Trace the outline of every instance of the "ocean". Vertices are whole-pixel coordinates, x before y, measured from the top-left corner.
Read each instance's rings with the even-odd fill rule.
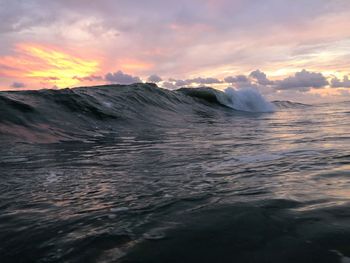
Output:
[[[116,85],[58,90],[0,92],[0,262],[121,262],[125,263],[220,262],[350,262],[350,102],[343,102],[312,105],[283,101],[268,102],[253,89],[220,91],[209,88],[165,90],[151,84],[135,84],[130,86]]]

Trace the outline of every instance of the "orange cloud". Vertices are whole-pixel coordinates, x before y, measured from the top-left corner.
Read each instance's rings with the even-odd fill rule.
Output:
[[[99,70],[99,63],[94,60],[86,60],[57,49],[53,47],[31,44],[18,44],[16,47],[16,54],[13,56],[0,57],[0,75],[12,78],[34,80],[44,83],[55,85],[59,87],[67,87],[79,83],[79,78],[83,78],[91,75]]]

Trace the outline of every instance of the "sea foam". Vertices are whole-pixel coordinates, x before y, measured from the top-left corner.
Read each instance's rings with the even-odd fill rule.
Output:
[[[228,96],[229,100],[229,104],[225,103],[228,106],[236,110],[250,112],[275,112],[275,106],[269,102],[260,94],[258,90],[251,88],[233,89],[235,88],[228,88],[223,92]]]

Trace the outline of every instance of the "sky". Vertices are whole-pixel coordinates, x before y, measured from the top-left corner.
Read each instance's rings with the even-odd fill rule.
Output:
[[[164,88],[173,89],[185,86],[210,86],[220,89],[228,87],[242,88],[253,87],[270,99],[287,99],[303,102],[317,102],[350,100],[350,1],[346,0],[181,0],[174,1],[163,0],[0,0],[0,90],[15,90],[88,86],[113,83],[128,84],[135,82],[153,82]]]

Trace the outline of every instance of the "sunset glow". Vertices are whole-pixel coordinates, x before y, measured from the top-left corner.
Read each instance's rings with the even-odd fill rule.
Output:
[[[61,88],[83,85],[90,86],[109,83],[130,83],[124,79],[146,81],[150,75],[159,75],[158,85],[167,88],[177,88],[186,83],[190,86],[208,85],[205,80],[198,83],[187,80],[196,79],[216,78],[218,83],[207,83],[216,88],[223,89],[230,85],[237,88],[251,86],[258,89],[273,100],[293,95],[293,99],[312,100],[343,100],[345,96],[350,96],[347,82],[338,81],[349,75],[350,37],[349,29],[350,3],[343,0],[331,2],[320,0],[311,0],[306,3],[301,1],[230,1],[226,0],[182,1],[175,3],[157,0],[147,4],[138,0],[132,3],[127,1],[79,1],[73,2],[64,0],[51,2],[42,8],[41,0],[31,0],[29,5],[15,1],[7,5],[1,28],[2,40],[0,48],[0,90],[17,89],[35,89],[57,87]],[[321,73],[327,82],[320,87],[306,80],[283,87],[276,86],[304,69],[310,73]],[[276,85],[264,85],[256,79],[249,79],[249,83],[227,83],[223,79],[243,75],[247,77],[255,70],[259,70]],[[108,74],[117,74],[121,70],[120,78],[105,79]],[[320,97],[314,94],[329,94]],[[301,87],[305,81],[308,87]],[[332,89],[342,89],[341,93]],[[331,85],[336,82],[336,88]]]
[[[47,47],[39,45],[27,44],[18,44],[16,50],[17,56],[0,58],[0,62],[3,66],[5,63],[12,69],[5,72],[3,72],[9,76],[16,76],[16,74],[20,77],[26,79],[29,81],[35,81],[49,83],[58,87],[68,87],[79,83],[78,78],[81,78],[89,76],[98,70],[99,63],[95,61],[79,58],[64,52],[56,50],[51,47]]]
[[[159,263],[230,263],[235,262],[268,263],[350,263],[350,0],[0,0],[0,222],[0,263],[34,262]]]

